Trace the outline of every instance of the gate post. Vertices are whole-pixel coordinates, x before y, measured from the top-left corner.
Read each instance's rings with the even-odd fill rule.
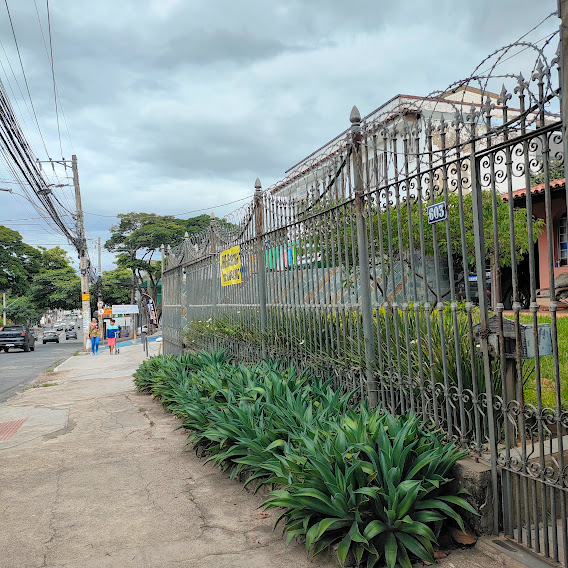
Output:
[[[210,219],[210,233],[212,268],[212,316],[214,320],[217,316],[218,292],[218,282],[219,278],[218,273],[218,259],[217,255],[215,235],[213,227],[213,223],[215,219],[215,214],[211,212]]]
[[[266,262],[263,237],[264,233],[264,217],[262,193],[262,186],[258,177],[255,182],[254,204],[255,226],[258,287],[259,308],[261,339],[262,357],[267,358],[266,338],[267,330],[267,308],[266,279]]]
[[[496,431],[497,425],[494,414],[493,397],[493,379],[491,373],[488,338],[490,333],[488,326],[488,298],[485,286],[478,286],[479,296],[480,326],[480,342],[484,368],[485,385],[487,401],[487,410],[488,430],[490,442],[492,486],[493,500],[493,534],[499,534],[499,507],[497,450]],[[479,160],[476,156],[476,120],[479,114],[472,102],[470,113],[468,118],[471,126],[471,150],[470,154],[471,182],[476,268],[478,276],[485,274],[485,253],[486,255],[484,232],[482,194],[482,190],[480,181]]]
[[[188,286],[187,265],[183,263],[186,261],[184,253],[181,265],[178,267],[181,271],[181,288],[180,292],[182,309],[181,314],[182,339],[184,338],[189,324],[190,318],[188,306],[189,305]],[[187,252],[189,244],[189,236],[186,230],[184,237],[184,250]],[[185,348],[185,341],[182,340],[182,347]]]
[[[568,175],[568,77],[568,70],[566,66],[568,65],[568,0],[558,0],[558,16],[561,20],[560,27],[560,46],[559,61],[561,73],[560,80],[560,95],[562,123],[562,132],[565,174]],[[568,184],[566,188],[568,202]]]
[[[361,118],[358,108],[354,106],[350,115],[350,121],[352,125],[350,129],[351,139],[353,145],[352,158],[352,168],[354,180],[354,199],[356,219],[358,256],[361,287],[361,306],[363,329],[365,356],[366,391],[369,404],[373,408],[377,406],[378,400],[377,384],[374,377],[374,373],[376,362],[376,356],[374,344],[374,330],[370,286],[371,277],[369,267],[369,246],[364,211],[364,201],[362,196],[364,192],[361,146]]]

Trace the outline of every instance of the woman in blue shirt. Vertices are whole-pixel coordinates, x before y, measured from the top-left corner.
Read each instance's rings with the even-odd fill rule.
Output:
[[[115,320],[111,318],[109,327],[107,325],[106,334],[109,348],[111,356],[113,354],[116,343],[116,339],[119,334],[119,327],[115,325]]]

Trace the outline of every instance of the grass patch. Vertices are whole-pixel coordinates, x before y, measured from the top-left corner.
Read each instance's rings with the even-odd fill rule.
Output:
[[[47,373],[53,373],[56,368],[65,360],[63,359],[59,359],[44,371]]]
[[[559,374],[560,380],[561,404],[563,408],[568,408],[568,359],[568,317],[557,317],[558,349]],[[554,377],[554,355],[548,355],[540,358],[542,401],[544,407],[556,409],[556,387]],[[525,402],[537,406],[537,391],[534,370],[534,360],[527,360],[524,364],[524,386]],[[537,314],[538,323],[551,323],[551,315]],[[522,314],[520,318],[521,323],[532,323],[532,316]]]
[[[45,382],[47,383],[38,384],[34,384],[26,387],[22,390],[25,391],[31,389],[48,387],[55,386],[57,386],[58,383],[53,383]]]

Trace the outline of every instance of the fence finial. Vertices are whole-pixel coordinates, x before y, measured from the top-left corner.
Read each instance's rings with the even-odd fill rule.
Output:
[[[351,111],[350,116],[350,122],[354,125],[359,125],[361,121],[361,116],[358,108],[354,105]]]

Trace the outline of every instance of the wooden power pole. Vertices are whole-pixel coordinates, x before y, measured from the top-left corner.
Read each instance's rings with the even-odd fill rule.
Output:
[[[77,228],[79,243],[78,249],[80,264],[80,273],[82,306],[83,330],[86,337],[91,317],[91,313],[89,289],[89,259],[84,227],[84,220],[82,207],[78,172],[77,159],[76,155],[72,155],[72,161],[73,179],[74,183],[77,212]]]

